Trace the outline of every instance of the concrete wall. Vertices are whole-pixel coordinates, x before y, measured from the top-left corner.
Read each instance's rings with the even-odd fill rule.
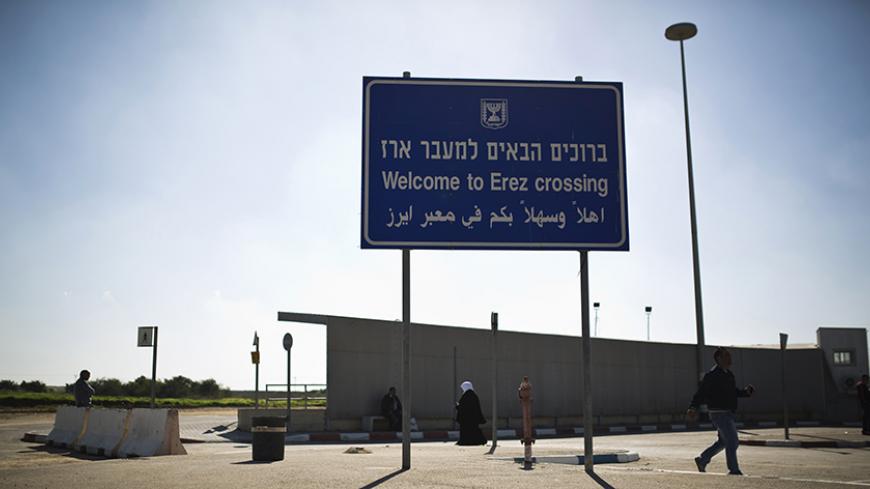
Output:
[[[592,338],[593,404],[598,422],[665,422],[681,418],[696,388],[693,345],[642,342]],[[353,427],[362,416],[378,413],[380,399],[389,386],[395,386],[403,401],[409,396],[401,390],[401,322],[327,316],[310,316],[282,313],[285,319],[327,324],[327,349],[328,419],[338,425]],[[534,415],[544,423],[578,422],[582,411],[580,337],[510,332],[498,332],[498,382],[499,416],[520,417],[516,391],[523,375],[529,376],[534,388]],[[491,410],[490,330],[417,324],[412,324],[412,373],[413,415],[419,420],[432,419],[444,424],[452,419],[460,381],[472,380],[488,418]],[[740,412],[744,418],[776,419],[782,407],[780,350],[774,349],[733,348],[734,369],[739,385],[753,383],[758,391],[753,398],[741,401]],[[793,419],[824,419],[826,407],[826,376],[823,353],[820,349],[787,350],[787,392]],[[706,347],[704,355],[711,367],[714,348]]]

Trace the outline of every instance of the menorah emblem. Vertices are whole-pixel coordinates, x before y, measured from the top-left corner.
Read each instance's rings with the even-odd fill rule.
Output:
[[[508,123],[508,110],[507,99],[481,99],[480,112],[481,110],[481,122],[482,126],[491,129],[500,129],[506,127]]]

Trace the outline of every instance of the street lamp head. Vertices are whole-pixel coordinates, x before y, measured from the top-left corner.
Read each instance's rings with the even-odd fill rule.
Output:
[[[650,306],[646,306],[645,308],[645,312],[647,313],[651,313],[652,311],[652,307]]]
[[[668,40],[677,41],[681,41],[689,39],[693,37],[697,34],[697,28],[695,24],[691,23],[678,23],[668,27],[665,32],[665,36]]]
[[[600,303],[598,302],[594,302],[593,305],[593,307],[597,309],[598,308],[600,307]]]

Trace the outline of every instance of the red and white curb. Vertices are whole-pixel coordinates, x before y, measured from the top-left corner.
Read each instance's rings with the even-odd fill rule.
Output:
[[[396,442],[402,439],[402,432],[351,432],[345,433],[329,432],[288,434],[285,439],[287,443],[331,442]],[[709,423],[701,423],[696,425],[675,424],[596,427],[594,435],[609,435],[678,432],[713,430],[713,425]],[[848,448],[870,446],[870,442],[852,442],[823,440],[813,441],[785,440],[763,440],[741,439],[740,444],[759,446]],[[459,439],[459,431],[453,430],[411,431],[411,441],[455,441]],[[534,438],[554,438],[579,436],[584,434],[584,427],[565,427],[561,428],[534,428]],[[497,433],[499,439],[508,440],[521,438],[521,429],[499,429]],[[736,423],[738,427],[748,426],[752,428],[773,428],[782,424],[772,421],[763,421],[750,423]],[[34,443],[46,443],[47,435],[31,432],[23,436],[22,441]],[[226,442],[226,439],[190,438],[181,436],[182,443]],[[794,424],[798,427],[823,426],[820,421],[798,421]],[[855,423],[843,423],[842,426],[855,426]]]
[[[639,454],[634,452],[629,452],[625,453],[599,454],[593,455],[593,464],[624,463],[634,462],[640,459]],[[531,458],[532,463],[551,463],[575,465],[585,465],[585,457],[582,455],[566,455],[564,456],[539,456]],[[516,457],[511,459],[518,463],[524,463],[524,458],[520,457]]]
[[[810,440],[806,441],[800,440],[764,440],[740,439],[740,445],[755,446],[781,447],[796,448],[859,448],[870,447],[870,441],[848,441],[826,440]]]

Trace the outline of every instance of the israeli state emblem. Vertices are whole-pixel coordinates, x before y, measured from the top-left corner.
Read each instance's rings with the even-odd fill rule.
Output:
[[[487,99],[481,99],[480,103],[481,123],[483,127],[490,129],[500,129],[508,126],[508,103],[507,99]]]

